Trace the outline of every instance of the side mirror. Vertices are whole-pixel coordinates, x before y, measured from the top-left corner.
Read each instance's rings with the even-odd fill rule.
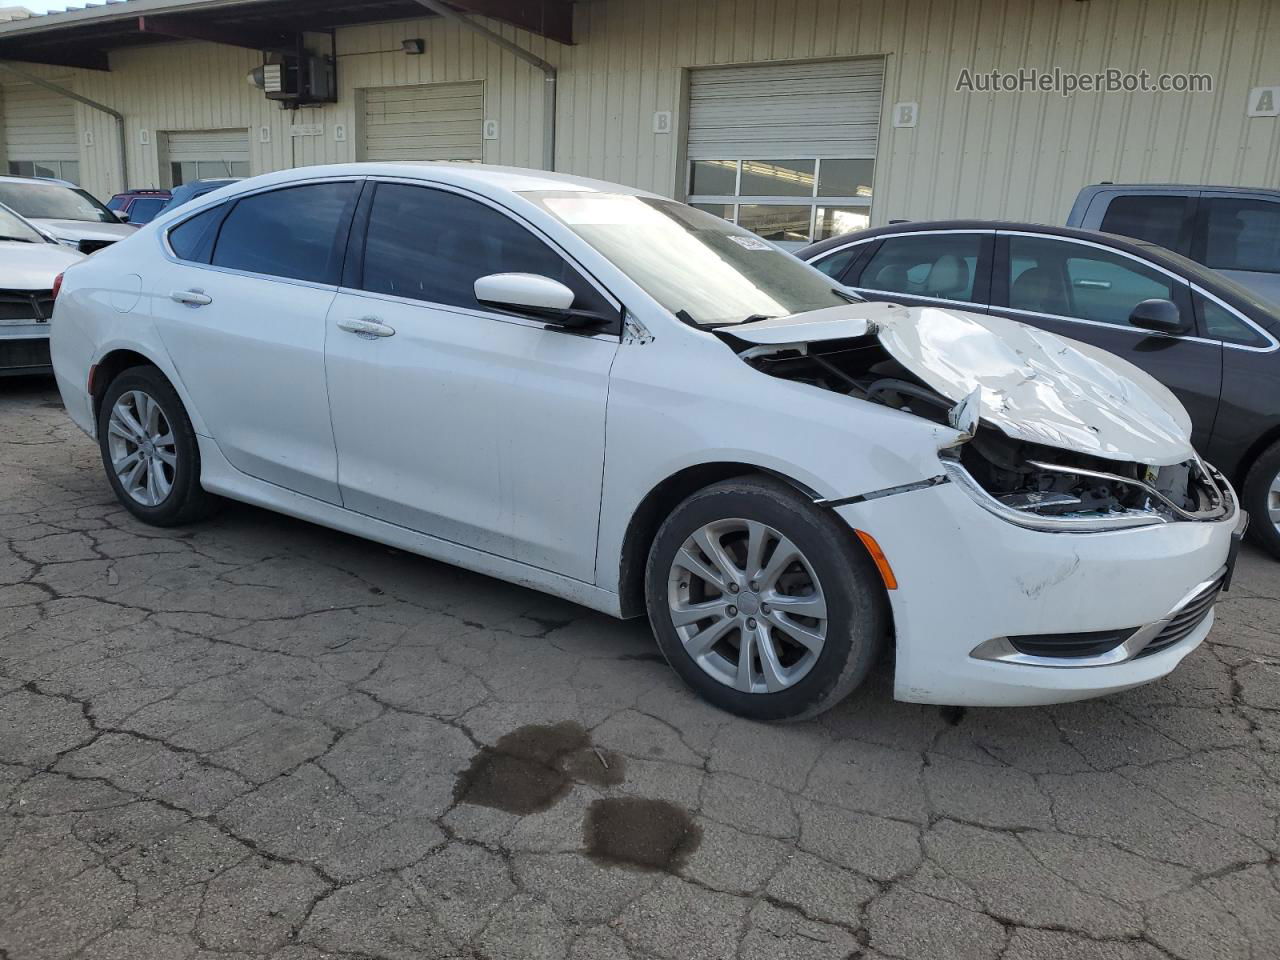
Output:
[[[126,211],[117,211],[116,215],[119,221],[126,224],[130,222],[130,214]]]
[[[1130,325],[1143,329],[1165,334],[1174,335],[1187,333],[1191,328],[1190,324],[1184,320],[1178,307],[1171,301],[1164,299],[1149,299],[1138,304],[1133,310],[1129,319]]]
[[[565,327],[584,327],[599,323],[604,319],[588,311],[573,310],[575,294],[567,285],[544,276],[524,273],[502,273],[479,277],[474,284],[474,292],[477,300],[482,304]]]

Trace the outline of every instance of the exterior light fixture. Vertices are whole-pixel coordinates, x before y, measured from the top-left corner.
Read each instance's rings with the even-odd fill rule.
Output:
[[[425,51],[425,41],[421,38],[402,39],[402,48],[405,54],[410,55],[422,55]]]

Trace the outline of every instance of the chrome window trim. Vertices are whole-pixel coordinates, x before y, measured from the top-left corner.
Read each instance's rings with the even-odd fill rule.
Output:
[[[965,309],[976,308],[981,312],[987,310],[986,306],[976,301],[962,301],[905,293],[901,291],[889,291],[860,287],[848,287],[856,292],[877,295],[877,299],[882,297],[895,298],[907,298],[911,300],[928,301],[932,304],[938,304]],[[889,302],[897,302],[895,299]]]
[[[1222,306],[1251,328],[1270,343],[1268,347],[1252,346],[1194,336],[1155,333],[1131,326],[1071,317],[992,304],[990,309],[994,311],[1006,311],[1025,316],[1040,317],[1095,326],[1147,336],[1156,335],[1189,342],[1203,343],[1227,349],[1233,349],[1256,353],[1269,353],[1280,349],[1280,341],[1237,310],[1186,278],[1158,264],[1126,251],[1088,240],[1027,231],[997,230],[996,236],[1018,236],[1049,240],[1091,247],[1132,260],[1167,276],[1191,290],[1198,292]]]

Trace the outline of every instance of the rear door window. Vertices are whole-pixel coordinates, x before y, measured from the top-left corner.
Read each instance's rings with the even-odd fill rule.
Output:
[[[1190,227],[1197,200],[1192,196],[1136,194],[1116,197],[1110,203],[1100,226],[1100,231],[1147,241],[1185,255],[1189,253],[1191,231]]]
[[[887,238],[862,271],[860,278],[854,286],[871,291],[897,293],[917,298],[938,299],[974,303],[974,291],[983,237],[981,233],[948,233],[944,234],[914,234]]]
[[[219,229],[211,263],[216,266],[279,277],[322,283],[337,283],[340,265],[336,241],[341,228],[349,221],[357,186],[353,181],[301,185],[248,196],[237,201]]]
[[[1206,205],[1205,227],[1205,264],[1213,269],[1269,273],[1280,273],[1280,202],[1239,198],[1210,198],[1202,202]]]

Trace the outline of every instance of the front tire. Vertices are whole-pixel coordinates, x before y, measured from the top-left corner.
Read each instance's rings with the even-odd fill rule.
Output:
[[[1254,540],[1276,558],[1280,560],[1280,441],[1269,446],[1257,459],[1247,474],[1241,493],[1242,504],[1251,516],[1250,531]]]
[[[115,495],[133,515],[147,524],[164,527],[188,524],[207,517],[214,510],[215,500],[200,487],[200,457],[194,429],[175,390],[159,370],[148,365],[126,369],[108,387],[98,414],[98,438],[103,464]]]
[[[756,720],[803,720],[831,708],[862,682],[885,644],[890,622],[887,597],[876,569],[847,526],[778,480],[750,477],[721,482],[692,495],[676,508],[655,536],[646,569],[646,601],[651,624],[664,656],[681,677],[705,699],[727,711]]]

